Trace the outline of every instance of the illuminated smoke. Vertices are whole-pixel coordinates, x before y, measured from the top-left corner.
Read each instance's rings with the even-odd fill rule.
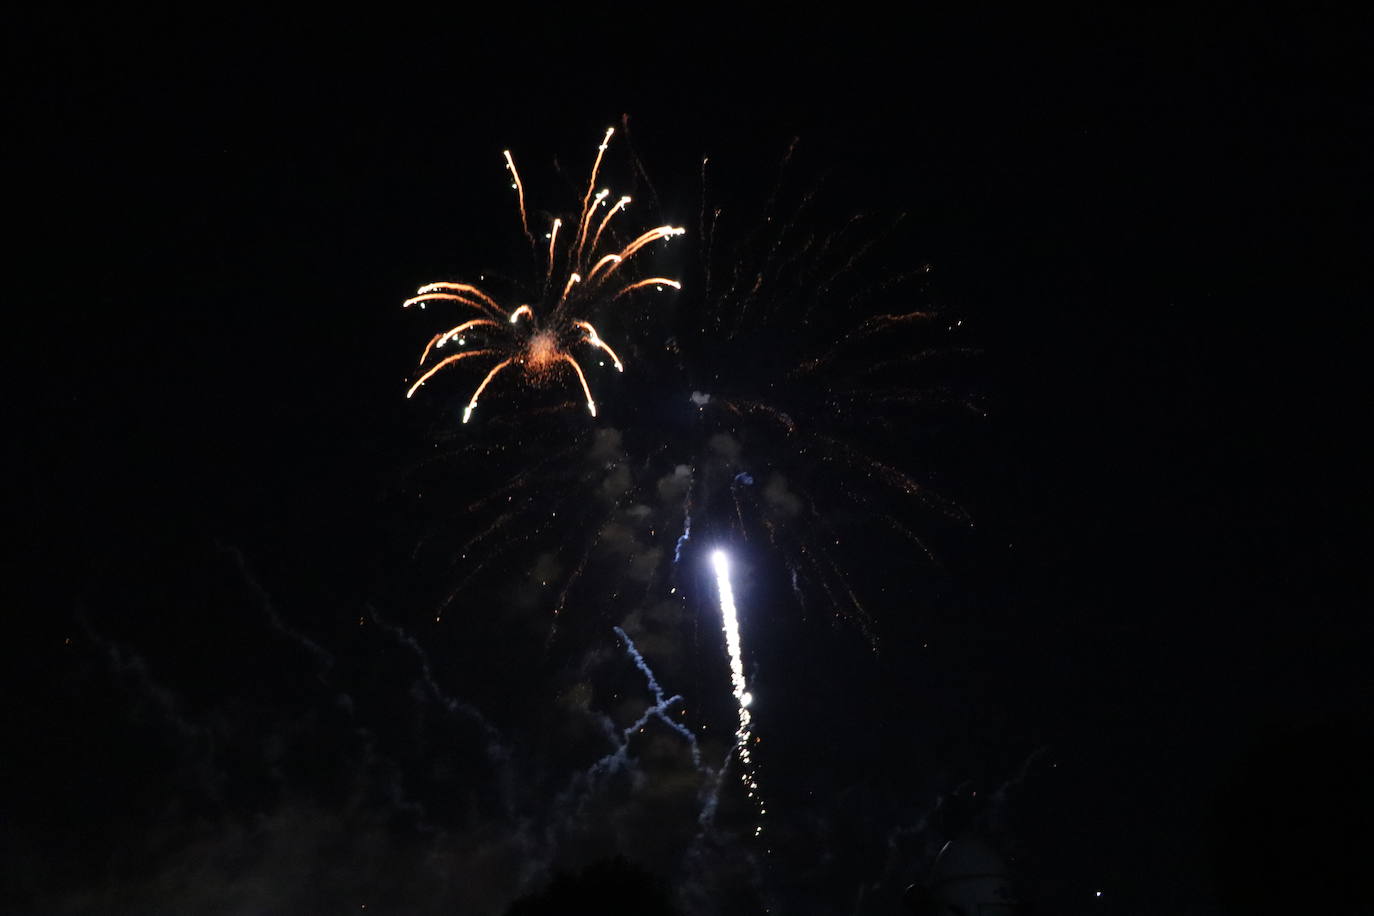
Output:
[[[652,716],[686,739],[690,748],[694,766],[701,768],[700,752],[695,735],[687,728],[669,717],[668,712],[672,704],[681,701],[681,696],[666,697],[654,674],[630,637],[621,627],[617,626],[613,630],[625,644],[627,652],[636,666],[646,678],[647,685],[654,696],[655,702],[637,724],[626,729],[623,737],[627,746],[629,736]]]
[[[564,812],[564,816],[575,820],[587,817],[588,807],[609,776],[633,767],[632,739],[655,719],[683,738],[690,752],[694,770],[703,776],[709,776],[710,771],[702,765],[700,750],[696,737],[688,728],[672,719],[672,711],[684,701],[680,693],[668,697],[647,663],[628,634],[618,626],[613,630],[623,642],[632,661],[645,678],[654,701],[633,723],[618,731],[606,723],[607,734],[614,746],[614,750],[600,758],[585,771],[576,775],[554,804],[556,808]]]

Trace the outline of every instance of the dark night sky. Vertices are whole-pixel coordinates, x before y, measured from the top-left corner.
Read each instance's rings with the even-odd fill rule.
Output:
[[[465,275],[500,256],[511,228],[499,150],[515,150],[528,183],[557,156],[576,175],[603,128],[628,111],[638,152],[670,210],[709,153],[727,197],[770,170],[794,135],[846,206],[907,212],[910,249],[982,344],[990,427],[949,473],[980,523],[978,536],[951,545],[948,574],[914,578],[877,657],[846,627],[796,615],[762,582],[753,593],[777,618],[754,626],[766,763],[797,852],[826,856],[758,866],[775,912],[898,912],[892,890],[930,865],[918,834],[886,885],[856,905],[859,886],[882,874],[887,838],[953,797],[1014,784],[984,816],[1015,849],[1022,885],[1045,913],[1246,913],[1371,890],[1345,883],[1371,852],[1369,619],[1366,352],[1372,231],[1370,21],[1259,20],[1193,13],[1132,18],[1081,14],[987,22],[919,12],[904,24],[868,14],[729,18],[671,4],[633,13],[394,21],[336,13],[327,21],[94,19],[69,11],[17,23],[7,212],[24,235],[11,261],[12,485],[3,769],[0,818],[6,912],[395,912],[494,912],[580,861],[557,850],[522,883],[442,875],[516,875],[514,827],[477,800],[494,777],[474,750],[485,740],[469,720],[438,716],[401,641],[359,637],[356,622],[370,608],[416,633],[441,689],[484,711],[541,792],[573,756],[542,723],[560,699],[557,673],[503,669],[503,618],[424,628],[443,569],[406,566],[414,533],[391,497],[437,407],[400,398],[421,334],[396,304],[432,275]],[[596,670],[638,684],[606,627]],[[626,829],[644,840],[643,866],[667,879],[649,823]],[[465,793],[419,771],[448,758]],[[719,685],[683,675],[688,706]],[[702,911],[756,912],[743,896]],[[716,864],[721,887],[749,881]]]

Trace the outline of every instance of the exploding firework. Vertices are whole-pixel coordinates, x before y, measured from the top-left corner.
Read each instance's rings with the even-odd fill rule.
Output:
[[[566,228],[562,217],[553,217],[545,246],[537,245],[530,230],[523,185],[509,150],[503,153],[516,195],[521,228],[533,254],[545,262],[538,288],[526,290],[521,303],[509,309],[477,285],[459,282],[433,282],[420,287],[402,306],[407,307],[441,303],[479,314],[436,334],[422,350],[415,379],[406,393],[407,399],[443,370],[471,361],[485,370],[464,409],[462,420],[467,424],[485,391],[508,369],[518,370],[527,383],[542,388],[574,377],[594,418],[598,410],[584,368],[574,353],[583,347],[602,352],[620,373],[625,369],[619,357],[586,317],[596,308],[643,289],[681,288],[678,281],[664,277],[634,278],[627,266],[645,246],[683,234],[684,228],[665,225],[646,230],[615,251],[603,251],[603,240],[618,238],[612,219],[632,202],[628,195],[609,206],[610,189],[595,190],[601,163],[615,129],[608,127],[593,165],[579,214]]]
[[[908,263],[893,224],[861,214],[835,218],[815,214],[816,186],[793,191],[785,181],[791,150],[760,213],[734,217],[711,203],[703,169],[699,228],[687,238],[695,254],[694,280],[673,307],[612,316],[623,361],[585,317],[637,291],[670,282],[660,277],[632,278],[630,260],[647,245],[683,232],[669,224],[650,230],[603,254],[624,201],[608,206],[609,191],[594,191],[606,144],[602,142],[576,218],[553,220],[543,245],[529,232],[522,183],[507,153],[521,223],[538,268],[525,286],[545,294],[506,312],[493,297],[462,283],[427,287],[408,303],[443,302],[483,313],[435,336],[424,349],[414,391],[446,367],[485,359],[463,419],[509,368],[536,384],[575,379],[600,427],[571,426],[546,410],[526,410],[493,424],[453,453],[463,473],[427,483],[428,506],[444,502],[443,492],[457,493],[464,525],[445,520],[436,541],[457,569],[457,585],[441,602],[441,611],[516,550],[534,564],[537,598],[556,623],[585,575],[614,585],[599,597],[603,619],[668,593],[681,600],[679,561],[701,541],[759,546],[781,563],[802,609],[817,605],[853,623],[877,645],[876,620],[890,612],[883,584],[892,574],[872,566],[879,541],[935,566],[937,540],[972,523],[936,473],[939,440],[953,425],[984,415],[965,368],[974,350],[960,344],[963,326],[932,301],[929,265]],[[600,353],[628,377],[615,396],[598,406],[574,350]],[[441,360],[435,356],[456,343],[460,351]]]
[[[501,412],[475,435],[449,420],[439,432],[457,447],[414,478],[418,508],[442,507],[423,546],[425,555],[449,564],[434,620],[460,619],[463,642],[484,628],[513,653],[521,635],[538,634],[539,662],[587,699],[586,709],[621,710],[624,698],[602,688],[607,636],[616,632],[639,665],[654,664],[649,707],[600,717],[610,751],[595,753],[566,796],[571,810],[592,811],[613,791],[613,774],[637,771],[640,754],[691,753],[671,772],[697,806],[697,836],[685,863],[725,835],[747,836],[760,853],[770,852],[795,796],[770,778],[751,695],[779,697],[766,672],[783,670],[777,616],[789,583],[799,609],[846,621],[874,647],[891,616],[910,617],[921,564],[934,576],[945,542],[971,522],[936,471],[950,459],[939,447],[982,419],[961,322],[939,307],[929,266],[910,263],[894,221],[815,213],[813,187],[793,192],[781,178],[760,212],[732,214],[711,205],[703,179],[703,206],[683,244],[673,245],[688,283],[667,309],[605,309],[655,281],[624,279],[595,299],[567,272],[595,276],[615,213],[553,225],[531,287],[550,291],[526,309],[476,317],[519,331],[482,377],[468,409],[505,367],[523,369],[601,338],[595,330],[574,324],[590,315],[613,336],[618,353],[607,354],[626,380],[596,406],[596,422],[560,407]],[[531,336],[533,313],[556,315],[579,334],[543,345]],[[678,689],[687,700],[670,704],[658,683]],[[433,351],[450,343],[436,338],[422,363],[434,372]],[[631,258],[640,235],[621,245],[617,257]]]

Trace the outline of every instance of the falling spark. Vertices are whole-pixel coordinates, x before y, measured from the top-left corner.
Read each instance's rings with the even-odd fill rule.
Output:
[[[615,254],[608,254],[595,263],[589,274],[589,280],[603,266],[607,264],[614,264],[620,261],[620,257]]]
[[[442,348],[449,341],[457,337],[465,331],[478,326],[497,326],[496,322],[489,319],[473,319],[435,336],[424,350],[420,359],[420,366],[424,363],[433,349]]]
[[[578,362],[571,356],[565,353],[558,356],[572,366],[578,378],[587,400],[586,402],[590,415],[596,417],[596,405],[593,399],[587,382],[584,374]]]
[[[406,300],[401,304],[405,309],[418,303],[423,310],[425,302],[439,300],[454,301],[471,306],[483,311],[494,311],[491,307],[461,295],[431,292],[429,293],[422,293]],[[506,316],[498,308],[494,310],[501,318]]]
[[[445,367],[463,359],[488,354],[489,350],[478,350],[459,353],[446,358],[435,365],[417,380],[407,392],[406,396],[408,400],[429,378]],[[474,395],[473,403],[465,414],[464,422],[467,422],[467,416],[471,410],[471,406],[475,406],[476,395]]]
[[[680,282],[666,278],[660,277],[652,277],[629,284],[612,297],[616,299],[634,290],[648,286],[668,286],[676,290],[680,290],[681,286]]]
[[[575,259],[580,258],[587,225],[590,219],[590,204],[599,168],[614,131],[614,127],[608,127],[602,142],[599,146],[597,155],[592,168],[587,191],[582,204],[582,217],[580,221],[580,228],[576,246]],[[609,191],[609,189],[597,197],[598,203]]]
[[[549,246],[547,271],[545,283],[546,287],[552,276],[558,232],[562,222],[561,218],[554,218],[551,231],[549,235]]]
[[[581,276],[574,271],[569,277],[559,301],[561,303],[566,300],[568,294],[575,284],[581,281]]]
[[[607,276],[614,272],[635,254],[645,246],[659,239],[667,239],[686,233],[684,228],[665,225],[647,231],[633,241],[621,251],[618,258],[607,271]]]
[[[600,223],[592,241],[591,250],[595,251],[600,238],[607,225],[615,213],[625,208],[631,201],[631,196],[622,196],[619,200],[607,213]]]
[[[590,222],[597,206],[599,206],[610,193],[609,189],[604,189],[597,193],[589,207],[584,201],[584,212],[580,222],[578,241],[574,257],[574,261],[580,261]]]
[[[509,358],[499,363],[491,369],[476,390],[464,411],[462,421],[465,425],[469,420],[472,412],[477,405],[479,398],[483,391],[495,376],[513,361]]]
[[[588,321],[575,321],[575,325],[584,329],[588,332],[587,342],[593,346],[601,349],[610,356],[618,372],[624,372],[623,365],[614,351],[600,338],[595,329]]]
[[[523,233],[533,249],[534,239],[529,229],[524,200],[523,186],[509,150],[504,150],[503,154],[506,160],[508,170],[510,171],[513,179],[513,186],[517,193],[517,197],[522,229]]]
[[[467,293],[474,296],[503,315],[504,313],[497,302],[479,288],[470,284],[449,282],[434,282],[421,287],[417,291],[420,297],[436,293],[439,290],[446,290],[458,293]],[[408,301],[417,301],[413,299]]]

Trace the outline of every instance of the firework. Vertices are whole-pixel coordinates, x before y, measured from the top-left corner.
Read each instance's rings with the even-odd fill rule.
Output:
[[[603,236],[615,238],[612,218],[632,202],[627,195],[608,207],[609,188],[596,191],[597,175],[615,128],[607,128],[594,162],[578,216],[566,233],[562,217],[552,218],[546,250],[541,255],[529,227],[523,185],[509,149],[502,153],[516,193],[521,228],[533,254],[543,259],[537,293],[509,309],[477,285],[458,282],[436,282],[422,286],[402,307],[440,303],[481,313],[435,335],[423,349],[407,399],[443,370],[471,361],[485,370],[463,411],[463,422],[468,423],[484,392],[507,370],[518,371],[526,383],[540,387],[575,379],[590,415],[596,417],[597,405],[583,367],[575,354],[581,347],[603,351],[618,372],[625,370],[619,357],[586,317],[596,308],[643,289],[681,289],[680,282],[666,277],[624,278],[636,254],[650,244],[684,234],[685,229],[665,224],[641,233],[615,252],[601,250]],[[599,208],[606,211],[592,233],[591,224]],[[444,355],[456,346],[459,352]]]
[[[749,707],[753,699],[747,689],[742,658],[742,649],[730,570],[729,555],[723,550],[712,551],[711,560],[715,576],[727,651],[730,661],[732,692],[736,700],[738,724],[735,733],[735,744],[742,766],[741,779],[750,798],[755,798],[759,788],[753,772],[750,744],[752,719]],[[762,828],[756,827],[756,836]]]
[[[554,385],[567,403],[501,410],[475,438],[451,419],[437,423],[413,491],[427,561],[443,564],[435,591],[432,618],[463,644],[499,631],[500,646],[531,680],[553,672],[563,689],[557,709],[579,742],[571,777],[552,805],[546,836],[579,840],[622,804],[655,805],[667,798],[696,814],[696,835],[682,855],[684,871],[700,867],[720,851],[772,854],[773,838],[795,837],[792,819],[782,786],[765,777],[770,755],[755,729],[771,719],[749,694],[768,688],[744,662],[742,622],[749,624],[751,658],[780,681],[795,662],[769,630],[790,582],[796,611],[843,620],[843,640],[901,640],[906,627],[921,627],[921,581],[970,522],[937,472],[957,464],[943,446],[962,435],[953,424],[981,422],[958,319],[944,316],[927,266],[913,262],[893,223],[847,212],[816,213],[812,188],[762,188],[763,212],[719,211],[705,197],[678,270],[649,268],[649,257],[686,222],[671,210],[657,228],[629,227],[631,200],[597,184],[607,151],[599,148],[589,182],[577,181],[568,210],[556,218],[526,209],[525,187],[508,153],[517,220],[531,259],[517,296],[486,284],[443,283],[422,287],[407,305],[455,308],[461,313],[426,339],[409,393],[463,375],[464,419],[522,385]],[[602,668],[609,627],[649,683],[646,703],[610,688]],[[667,308],[634,309],[648,291],[686,288]],[[756,582],[741,606],[740,557],[747,553]],[[632,381],[604,391],[598,365]],[[750,840],[747,847],[719,843],[731,833]],[[785,737],[786,717],[770,725]]]
[[[660,332],[672,342],[672,378],[683,410],[693,416],[693,436],[673,459],[692,470],[674,530],[679,532],[675,561],[690,538],[766,543],[789,577],[800,607],[821,606],[856,625],[877,648],[877,619],[893,601],[883,595],[886,570],[874,563],[876,540],[938,566],[935,540],[954,537],[973,522],[935,475],[936,457],[960,425],[980,423],[985,415],[965,368],[976,350],[959,345],[964,323],[947,317],[932,293],[930,265],[892,269],[910,258],[893,220],[837,213],[818,220],[815,186],[793,189],[784,177],[794,150],[790,149],[758,215],[732,219],[707,203],[704,162],[697,267],[692,288]]]
[[[586,184],[577,187],[577,212],[550,219],[542,239],[530,232],[529,296],[498,297],[471,284],[450,282],[425,285],[407,305],[440,304],[470,312],[423,347],[411,395],[455,365],[472,379],[463,421],[515,377],[534,385],[557,384],[574,391],[603,426],[591,427],[558,419],[566,404],[525,411],[508,423],[489,424],[474,452],[502,461],[464,462],[460,489],[469,533],[448,556],[463,567],[441,610],[511,549],[542,558],[559,573],[537,577],[548,593],[551,627],[578,598],[577,584],[589,572],[612,584],[603,601],[648,601],[680,584],[678,567],[693,540],[767,543],[767,563],[780,562],[803,611],[818,605],[855,624],[877,647],[877,618],[891,611],[884,569],[872,568],[874,538],[934,563],[938,551],[928,542],[970,522],[927,471],[926,447],[940,426],[982,413],[954,373],[969,350],[951,344],[962,328],[931,300],[927,265],[893,271],[910,256],[891,224],[861,215],[815,216],[815,187],[794,190],[783,180],[791,150],[760,214],[731,219],[707,204],[704,167],[695,279],[670,308],[635,312],[627,347],[605,340],[596,326],[617,302],[655,288],[680,289],[679,281],[634,271],[644,249],[683,232],[671,224],[622,234],[630,198],[596,186],[612,131],[606,132]],[[595,365],[626,371],[629,358],[637,381],[604,405],[597,404]],[[520,228],[529,228],[524,186],[507,151]],[[613,455],[588,436],[595,428],[616,436]],[[550,436],[570,445],[557,461],[547,461]],[[622,576],[635,569],[633,600]],[[471,498],[489,487],[501,499]],[[429,482],[430,498],[448,485]]]

